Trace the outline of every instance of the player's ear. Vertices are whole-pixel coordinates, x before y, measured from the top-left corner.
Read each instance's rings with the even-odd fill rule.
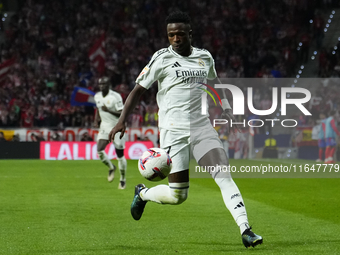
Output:
[[[192,30],[189,30],[189,38],[192,39]]]

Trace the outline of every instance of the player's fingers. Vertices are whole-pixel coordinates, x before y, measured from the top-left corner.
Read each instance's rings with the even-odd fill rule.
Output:
[[[114,139],[115,135],[117,132],[117,130],[116,132],[113,128],[109,134],[109,141],[111,141],[111,143]]]
[[[122,139],[125,133],[125,128],[126,127],[122,128],[120,136],[120,139]]]

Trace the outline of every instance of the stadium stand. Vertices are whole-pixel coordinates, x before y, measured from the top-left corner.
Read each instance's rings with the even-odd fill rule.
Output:
[[[164,32],[165,24],[163,20],[166,15],[177,8],[188,12],[192,16],[193,42],[195,46],[209,49],[216,61],[216,68],[220,77],[293,77],[299,64],[308,61],[308,50],[310,44],[316,41],[322,52],[320,60],[328,63],[320,63],[320,76],[328,76],[338,69],[339,63],[322,46],[322,32],[314,25],[310,25],[309,20],[316,19],[322,20],[316,10],[328,10],[321,1],[298,1],[281,0],[273,2],[268,0],[258,1],[243,0],[209,1],[125,1],[119,0],[109,1],[105,0],[95,1],[82,0],[64,1],[24,1],[18,12],[11,16],[10,21],[4,32],[5,38],[1,45],[1,62],[9,67],[7,75],[1,75],[0,96],[0,127],[50,127],[61,128],[69,126],[83,125],[90,126],[93,118],[93,107],[71,107],[70,96],[74,86],[82,86],[94,91],[98,90],[95,80],[103,73],[110,77],[115,90],[119,91],[124,99],[134,85],[134,81],[155,50],[168,46]],[[104,69],[98,70],[90,60],[89,53],[94,44],[104,33],[105,37],[105,54],[106,60]],[[142,107],[138,109],[141,121],[145,120],[146,109],[153,109],[155,105],[154,95],[157,91],[154,87],[148,95],[142,98]],[[265,95],[269,93],[269,88],[263,88],[259,97],[259,102],[263,101]],[[303,51],[296,50],[299,41],[303,42]]]

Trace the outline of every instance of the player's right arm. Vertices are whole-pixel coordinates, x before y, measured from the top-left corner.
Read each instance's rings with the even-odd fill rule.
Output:
[[[136,84],[136,85],[127,98],[123,109],[117,124],[116,125],[111,131],[109,135],[109,140],[113,142],[116,133],[121,132],[120,138],[122,138],[125,132],[126,126],[125,124],[129,115],[133,110],[136,106],[141,96],[147,89],[138,84]]]
[[[336,126],[334,118],[333,118],[330,123],[331,126],[335,133],[339,136],[340,136],[340,133]]]
[[[99,122],[100,118],[99,111],[98,109],[95,109],[95,113],[94,124],[94,128],[98,128],[99,126]]]
[[[139,101],[140,97],[146,90],[150,88],[153,83],[161,77],[162,73],[162,58],[163,54],[167,53],[169,51],[167,49],[163,49],[156,52],[152,57],[150,61],[144,68],[137,78],[136,81],[136,85],[129,95],[125,102],[123,110],[117,124],[111,131],[109,135],[109,140],[113,141],[116,133],[121,132],[120,138],[122,138],[125,132],[126,126],[125,124],[129,115],[133,110]]]

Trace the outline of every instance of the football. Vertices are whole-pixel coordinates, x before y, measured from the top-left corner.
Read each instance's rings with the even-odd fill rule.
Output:
[[[151,148],[149,149],[143,153],[138,162],[138,167],[140,172],[143,177],[150,181],[159,181],[165,179],[169,174],[171,170],[172,166],[172,161],[169,155],[165,150],[158,148]]]

